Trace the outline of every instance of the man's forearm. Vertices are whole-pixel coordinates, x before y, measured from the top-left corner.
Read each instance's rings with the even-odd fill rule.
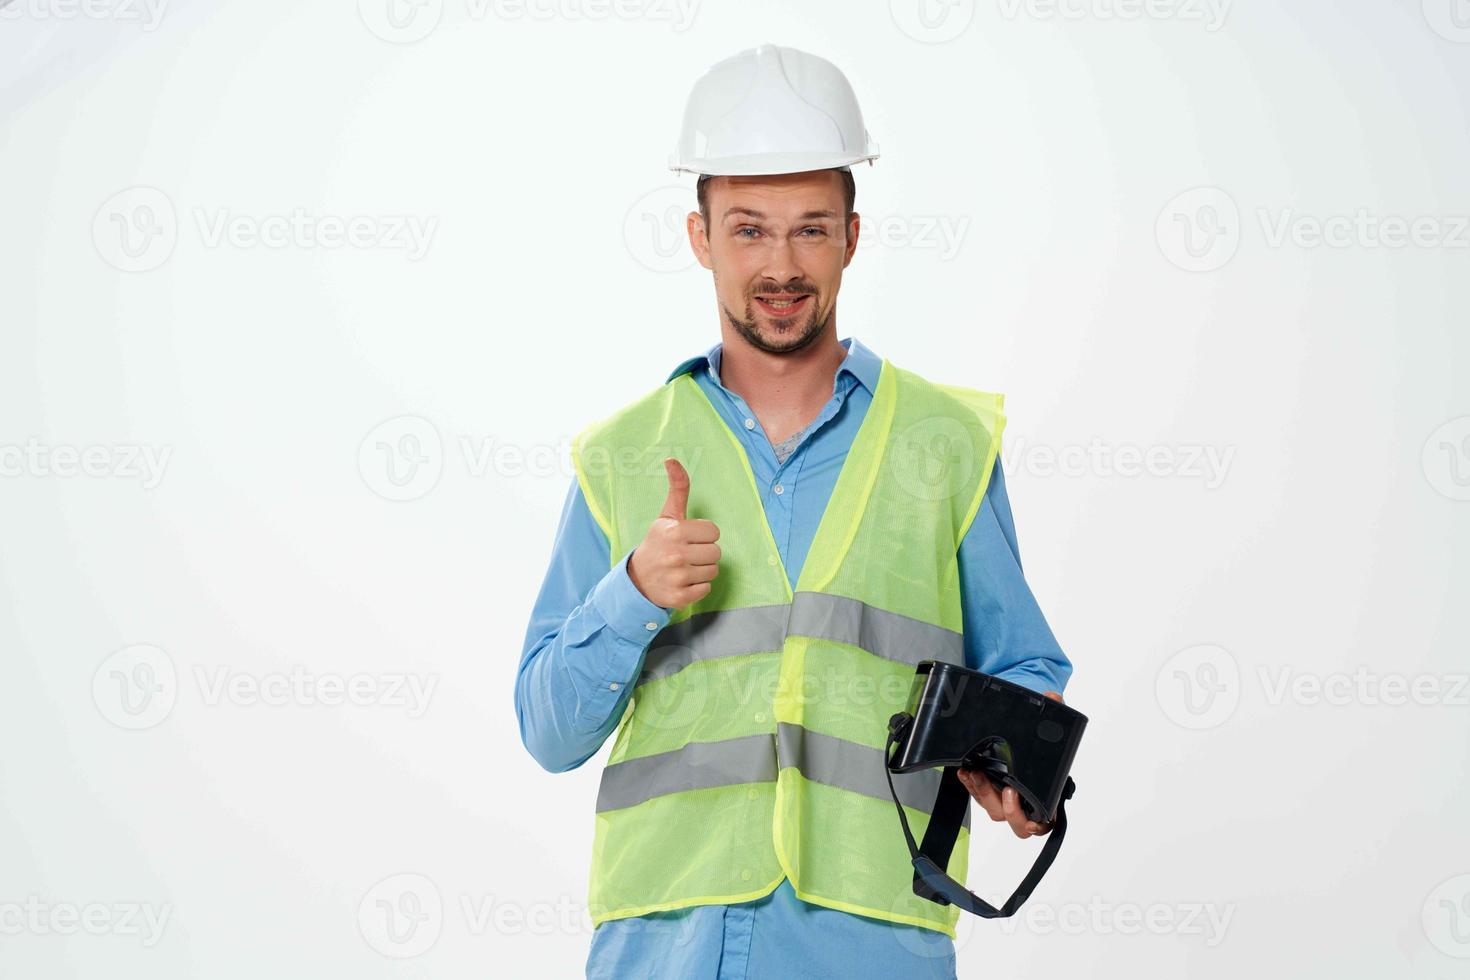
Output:
[[[607,538],[592,518],[575,481],[566,499],[549,567],[531,617],[515,685],[515,703],[523,744],[541,766],[555,773],[577,768],[595,753],[620,720],[650,641],[669,620],[670,612],[642,596],[627,574],[627,556],[610,570]]]

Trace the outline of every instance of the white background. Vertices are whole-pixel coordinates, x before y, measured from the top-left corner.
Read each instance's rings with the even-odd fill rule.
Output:
[[[13,0],[0,17],[0,647],[0,974],[9,977],[579,977],[591,934],[583,914],[600,754],[574,773],[546,774],[520,745],[512,682],[570,474],[565,441],[719,338],[710,282],[679,237],[693,182],[666,172],[688,86],[713,61],[768,40],[831,58],[851,79],[883,158],[855,172],[867,241],[843,281],[838,331],[935,380],[1007,393],[1006,468],[1028,577],[1077,672],[1066,696],[1093,719],[1078,764],[1073,830],[1059,862],[1017,920],[961,923],[959,976],[1462,977],[1470,966],[1470,660],[1464,635],[1470,540],[1470,176],[1470,5],[1463,0],[1188,2],[903,0],[869,4],[628,0],[618,7],[427,0],[390,20],[385,2]],[[974,841],[971,882],[994,900],[1008,892],[1035,849],[986,824]],[[310,221],[362,219],[356,245],[310,230],[267,244],[249,235],[297,212]],[[315,684],[364,684],[354,702],[329,704],[306,686],[270,703],[245,687],[295,673]],[[383,910],[418,898],[421,929],[389,934]]]

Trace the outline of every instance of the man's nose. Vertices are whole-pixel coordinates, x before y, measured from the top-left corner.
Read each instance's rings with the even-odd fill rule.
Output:
[[[763,278],[784,286],[803,277],[795,260],[795,252],[790,242],[783,238],[772,244],[768,251],[762,272]]]

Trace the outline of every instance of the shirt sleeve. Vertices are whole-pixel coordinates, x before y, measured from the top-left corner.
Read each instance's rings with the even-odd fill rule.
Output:
[[[652,638],[667,624],[672,612],[648,600],[631,581],[626,567],[632,550],[610,569],[609,541],[592,516],[575,478],[565,500],[547,572],[531,615],[515,682],[515,704],[523,745],[543,768],[554,773],[576,769],[595,753],[619,723],[641,668],[644,654]]]
[[[997,458],[983,502],[958,551],[966,662],[969,667],[1006,679],[1038,692],[1063,692],[1072,672],[1071,662],[1061,649],[1023,575],[1016,534],[999,458]]]

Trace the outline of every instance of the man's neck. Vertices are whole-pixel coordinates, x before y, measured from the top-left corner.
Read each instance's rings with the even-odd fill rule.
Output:
[[[723,385],[741,396],[759,418],[768,437],[774,442],[784,440],[810,423],[833,393],[836,373],[849,352],[837,340],[835,320],[809,345],[793,353],[772,353],[755,348],[726,325],[721,349],[720,378]]]

